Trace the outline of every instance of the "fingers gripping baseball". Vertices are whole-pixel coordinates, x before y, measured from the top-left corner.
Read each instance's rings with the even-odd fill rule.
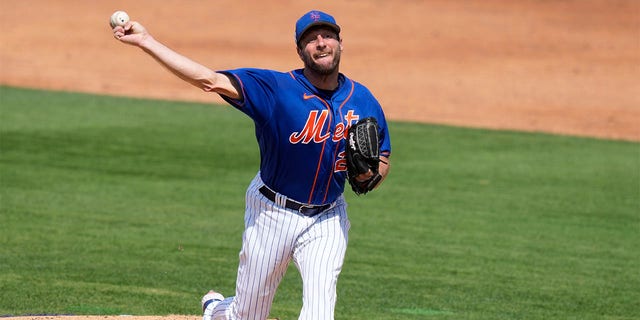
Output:
[[[125,12],[121,11],[117,11],[110,17],[110,25],[112,28],[114,38],[124,43],[135,45],[139,45],[148,35],[147,30],[139,23],[135,21],[130,21],[128,16]]]
[[[139,45],[148,35],[147,30],[139,23],[134,21],[130,22],[123,26],[117,26],[113,28],[113,32],[114,38],[121,41],[121,42],[133,45]]]

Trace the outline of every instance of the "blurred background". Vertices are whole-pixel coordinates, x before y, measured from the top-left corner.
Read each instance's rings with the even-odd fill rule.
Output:
[[[108,19],[113,11],[122,10],[141,23],[159,40],[179,52],[215,70],[245,67],[267,68],[286,71],[302,66],[294,48],[293,31],[295,20],[311,9],[325,10],[334,16],[343,29],[344,52],[341,71],[370,88],[380,101],[390,119],[478,127],[537,131],[638,141],[640,134],[640,0],[616,0],[511,1],[503,0],[472,1],[426,0],[386,1],[324,1],[320,4],[311,1],[153,0],[130,1],[38,0],[13,1],[0,0],[0,84],[60,90],[179,100],[222,102],[217,96],[201,92],[175,78],[139,50],[119,43],[111,35]]]

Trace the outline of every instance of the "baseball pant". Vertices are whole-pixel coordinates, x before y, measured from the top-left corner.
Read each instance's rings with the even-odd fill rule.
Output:
[[[241,319],[246,320],[265,320],[269,314],[274,295],[292,259],[301,275],[303,282],[303,305],[299,319],[310,320],[325,320],[334,319],[337,280],[342,267],[347,246],[350,223],[347,216],[345,199],[341,196],[331,208],[313,217],[306,216],[278,205],[265,197],[258,191],[263,185],[259,172],[246,191],[245,227],[238,271],[235,296],[225,299],[214,308],[213,320]]]

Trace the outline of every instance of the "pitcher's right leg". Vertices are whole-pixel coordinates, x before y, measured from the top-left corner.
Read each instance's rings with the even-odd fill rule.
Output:
[[[245,221],[245,227],[237,277],[235,297],[223,301],[214,308],[213,315],[214,320],[240,319],[245,320],[265,320],[269,314],[276,290],[284,275],[291,259],[294,242],[299,232],[305,228],[304,219],[298,215],[292,213],[264,197],[258,190],[263,185],[258,175],[247,190]]]

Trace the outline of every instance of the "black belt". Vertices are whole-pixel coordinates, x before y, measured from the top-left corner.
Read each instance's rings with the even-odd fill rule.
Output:
[[[297,202],[286,198],[285,207],[291,209],[297,211],[303,215],[312,217],[330,208],[332,204],[318,205],[309,205]],[[270,189],[266,186],[262,186],[259,190],[261,194],[273,202],[275,202],[276,196],[276,192]]]

